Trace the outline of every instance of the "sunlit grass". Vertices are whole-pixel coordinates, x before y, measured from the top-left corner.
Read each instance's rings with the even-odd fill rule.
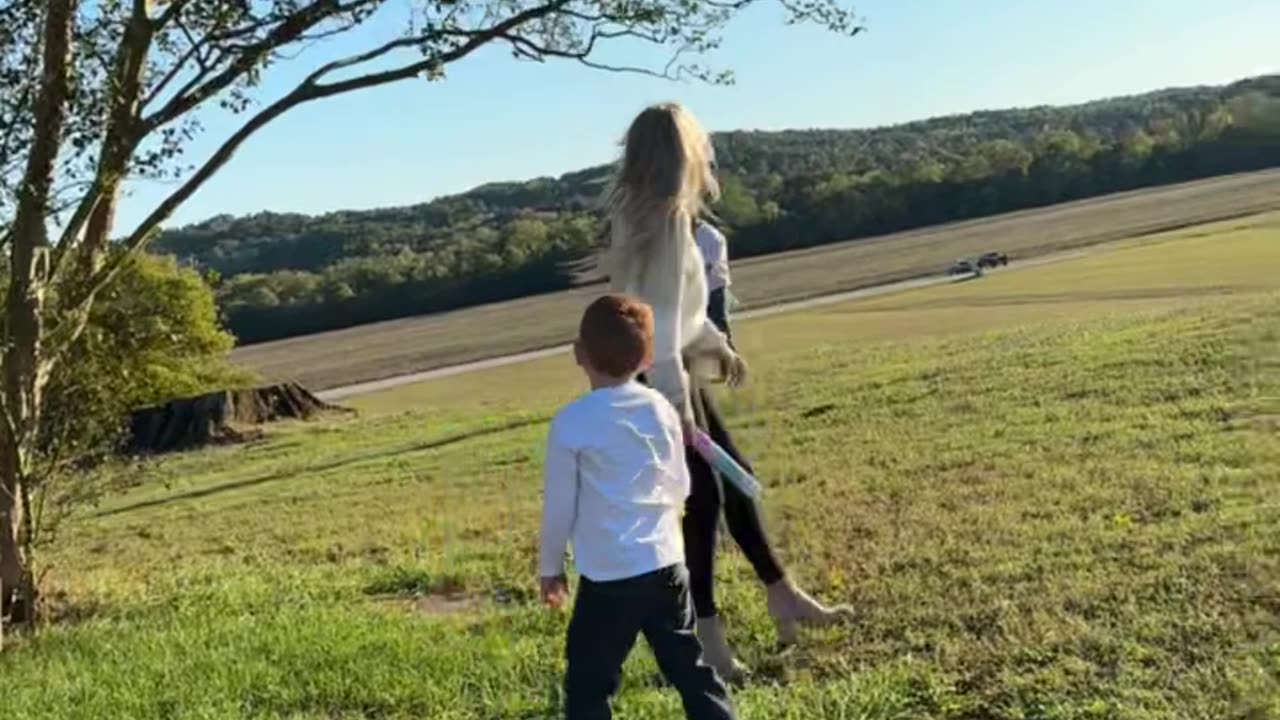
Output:
[[[732,638],[757,674],[735,697],[745,718],[1280,718],[1280,458],[1276,399],[1280,394],[1280,229],[1266,217],[1240,230],[1189,231],[1065,263],[936,289],[742,324],[740,344],[754,363],[756,383],[726,402],[765,483],[770,531],[795,575],[821,596],[851,602],[861,613],[854,627],[812,634],[797,649],[778,654],[759,587],[736,552],[726,551],[719,587]],[[532,593],[544,420],[581,385],[566,357],[500,369],[359,399],[360,418],[281,427],[258,444],[171,457],[149,469],[137,488],[72,523],[44,554],[55,601],[78,614],[0,658],[1,718],[546,718],[556,714],[565,616],[537,608]],[[677,699],[657,683],[651,658],[639,651],[628,666],[618,717],[645,720],[678,717]]]

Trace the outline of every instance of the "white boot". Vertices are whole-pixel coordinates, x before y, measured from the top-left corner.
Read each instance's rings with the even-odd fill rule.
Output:
[[[814,626],[832,625],[851,619],[854,615],[852,608],[845,606],[826,607],[811,597],[788,580],[784,579],[766,587],[769,613],[776,625],[780,641],[784,644],[793,644],[798,638],[798,626],[802,624]]]
[[[726,640],[723,626],[718,615],[696,619],[696,634],[703,650],[703,658],[707,665],[713,668],[724,682],[731,683],[741,680],[749,673],[749,669],[736,659]]]

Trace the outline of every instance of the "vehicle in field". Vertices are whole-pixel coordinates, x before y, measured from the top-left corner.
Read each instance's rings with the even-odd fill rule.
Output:
[[[1008,262],[1008,258],[1007,254],[996,252],[989,252],[982,255],[977,262],[978,266],[984,268],[993,268],[1001,266],[1007,266]]]
[[[973,260],[969,258],[960,258],[949,268],[948,275],[966,275],[978,273],[981,267]]]

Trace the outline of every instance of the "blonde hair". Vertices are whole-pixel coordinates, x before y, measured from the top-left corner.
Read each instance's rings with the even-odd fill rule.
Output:
[[[719,189],[712,168],[714,153],[709,136],[689,110],[676,103],[663,103],[646,108],[633,121],[626,134],[623,154],[605,201],[613,236],[609,266],[614,272],[629,266],[650,250],[655,242],[669,245],[691,236],[691,221],[705,210],[705,201],[718,199]]]

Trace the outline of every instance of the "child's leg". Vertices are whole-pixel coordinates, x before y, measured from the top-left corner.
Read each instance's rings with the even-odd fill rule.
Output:
[[[664,676],[680,692],[687,717],[691,720],[731,720],[734,716],[726,686],[711,667],[702,661],[702,649],[694,631],[694,614],[689,591],[687,570],[679,564],[654,575],[653,581],[643,594],[650,604],[642,629]]]
[[[634,645],[642,619],[642,608],[636,600],[633,580],[596,584],[584,578],[580,582],[569,627],[566,651],[568,664],[565,685],[567,720],[609,720],[612,716],[610,702],[619,685],[623,663]]]
[[[731,336],[729,324],[726,292],[726,288],[720,288],[710,291],[707,312],[708,319],[727,337]]]

